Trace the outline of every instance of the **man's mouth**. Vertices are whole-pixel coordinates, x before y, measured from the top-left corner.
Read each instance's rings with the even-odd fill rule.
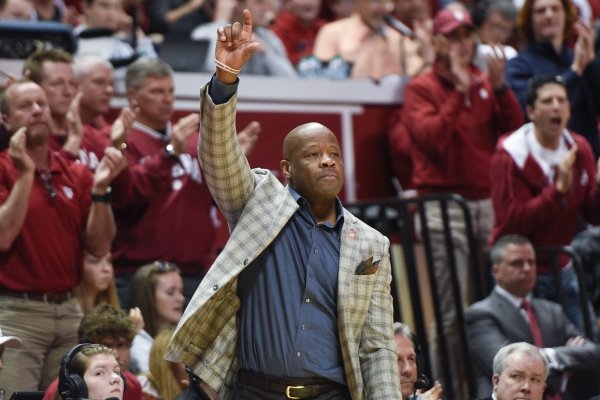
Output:
[[[554,117],[550,118],[550,123],[557,126],[561,126],[562,122],[562,118],[557,116],[558,117]]]

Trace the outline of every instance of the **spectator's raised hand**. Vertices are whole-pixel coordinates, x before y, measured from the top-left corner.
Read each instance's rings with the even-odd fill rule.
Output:
[[[9,144],[8,153],[17,169],[21,174],[35,171],[35,164],[29,155],[26,150],[26,127],[22,127],[14,133],[11,138]]]
[[[574,48],[574,57],[571,69],[577,74],[581,76],[584,72],[588,65],[592,62],[595,57],[595,51],[594,46],[595,40],[593,28],[582,20],[578,20],[574,26],[578,35]]]
[[[258,138],[261,131],[261,127],[260,123],[256,121],[252,121],[240,132],[238,134],[237,138],[241,148],[245,155],[248,155],[252,150]]]
[[[494,45],[490,45],[491,53],[487,55],[485,60],[487,64],[488,70],[489,80],[491,85],[494,90],[502,88],[505,84],[505,75],[506,59],[502,45],[496,45],[492,44]]]
[[[578,149],[577,145],[573,145],[565,156],[559,164],[558,169],[558,175],[556,181],[556,188],[560,193],[565,194],[570,188],[572,184],[573,176],[573,167],[575,163]]]
[[[427,391],[423,392],[422,390],[417,390],[417,394],[418,394],[420,399],[425,400],[441,400],[443,391],[442,386],[440,382],[436,381],[433,387]]]
[[[179,155],[185,151],[186,145],[189,137],[194,134],[198,132],[199,128],[200,119],[200,115],[197,113],[192,113],[180,119],[175,125],[173,129],[173,133],[170,142],[173,146],[175,153]]]
[[[459,43],[453,42],[449,42],[449,53],[450,70],[455,86],[457,90],[463,93],[468,93],[471,83],[470,72],[469,74],[468,66],[463,63],[461,59],[461,52]]]
[[[259,43],[252,40],[252,28],[253,30],[252,16],[249,10],[245,9],[243,12],[243,25],[238,22],[218,28],[217,34],[218,34],[215,53],[217,63],[222,65],[217,70],[217,77],[221,82],[229,84],[236,81],[238,73],[248,61],[259,46]]]
[[[93,193],[104,193],[112,181],[127,165],[126,159],[121,151],[113,147],[107,147],[104,152],[104,155],[95,171],[93,181]]]
[[[127,107],[123,107],[118,118],[114,122],[112,126],[110,135],[111,141],[112,146],[118,149],[124,150],[123,145],[127,139],[127,137],[136,118],[140,107],[136,107],[131,108]]]

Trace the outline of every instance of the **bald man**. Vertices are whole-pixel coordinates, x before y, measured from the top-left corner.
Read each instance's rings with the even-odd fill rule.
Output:
[[[220,29],[216,48],[217,74],[201,91],[201,117],[200,162],[213,197],[228,221],[232,234],[224,249],[204,278],[186,310],[166,352],[170,360],[183,362],[223,399],[401,399],[393,331],[389,241],[345,210],[337,196],[344,182],[342,153],[336,135],[326,127],[317,123],[304,124],[291,131],[284,140],[281,169],[288,182],[286,187],[268,170],[250,168],[236,140],[235,121],[237,75],[259,45],[252,40],[252,16],[246,9],[243,26],[238,23]]]

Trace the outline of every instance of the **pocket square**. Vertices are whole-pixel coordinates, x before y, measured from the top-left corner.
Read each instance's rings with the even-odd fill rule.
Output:
[[[376,273],[379,267],[379,264],[380,260],[373,262],[373,258],[372,256],[367,259],[361,262],[357,267],[355,273],[357,275],[368,275]]]

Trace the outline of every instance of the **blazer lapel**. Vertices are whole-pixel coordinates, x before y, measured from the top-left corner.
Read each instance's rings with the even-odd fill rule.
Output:
[[[493,306],[497,311],[497,315],[502,315],[503,326],[508,332],[508,336],[516,338],[517,337],[527,341],[533,344],[533,337],[528,324],[518,308],[517,308],[506,299],[494,291],[493,290],[491,298],[493,301]]]

